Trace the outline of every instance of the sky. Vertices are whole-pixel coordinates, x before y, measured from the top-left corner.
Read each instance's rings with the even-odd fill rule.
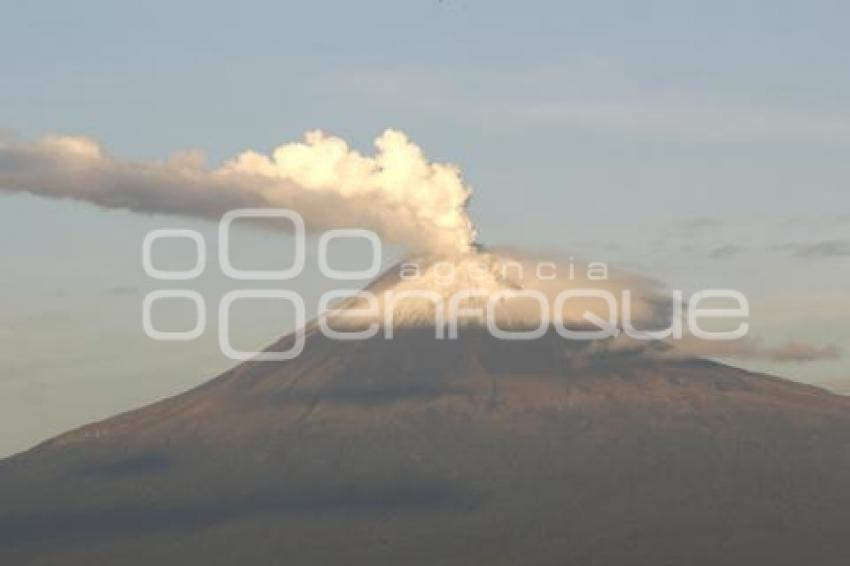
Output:
[[[0,22],[0,134],[13,139],[35,140],[49,133],[90,136],[116,157],[131,162],[165,161],[177,150],[200,149],[213,167],[249,148],[265,153],[316,128],[341,137],[366,155],[386,127],[404,131],[432,160],[457,164],[474,194],[469,208],[481,241],[608,262],[686,290],[712,286],[740,289],[751,300],[751,335],[769,349],[805,343],[815,360],[763,356],[731,362],[850,394],[850,98],[850,36],[845,34],[850,8],[845,2],[525,2],[418,0],[406,2],[145,2],[3,3]],[[214,222],[101,209],[82,203],[0,191],[0,454],[17,452],[64,430],[157,400],[203,382],[234,363],[219,354],[213,330],[192,343],[154,343],[142,333],[139,315],[144,294],[162,285],[146,276],[140,262],[141,241],[151,229],[189,226],[215,242]],[[287,237],[249,231],[239,236],[238,256],[249,265],[271,265],[287,254]],[[259,348],[281,334],[281,318],[267,309],[247,310],[239,339]],[[218,273],[195,282],[211,300],[233,286]],[[191,264],[190,249],[176,245],[159,252],[164,265]],[[322,287],[314,273],[295,286],[314,299]],[[176,308],[159,314],[179,327],[189,315]]]

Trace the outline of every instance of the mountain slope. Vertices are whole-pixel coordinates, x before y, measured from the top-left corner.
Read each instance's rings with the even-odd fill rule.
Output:
[[[850,552],[846,531],[850,512],[850,400],[810,387],[698,360],[663,360],[633,352],[595,354],[552,333],[536,341],[505,343],[472,326],[456,341],[435,340],[429,328],[405,329],[394,338],[340,343],[312,333],[302,356],[286,363],[249,362],[186,394],[68,433],[0,464],[0,564],[233,564],[236,560],[253,564],[792,564],[845,564]]]

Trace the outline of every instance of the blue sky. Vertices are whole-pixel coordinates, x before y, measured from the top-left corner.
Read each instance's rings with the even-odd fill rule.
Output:
[[[342,136],[364,153],[384,127],[403,129],[435,160],[458,163],[475,192],[471,207],[482,241],[564,252],[617,263],[683,287],[714,285],[741,288],[753,302],[753,330],[768,343],[801,341],[842,346],[844,357],[803,364],[749,363],[753,367],[850,392],[849,257],[839,252],[850,237],[850,37],[846,32],[850,6],[843,2],[436,2],[182,2],[5,3],[0,28],[0,129],[30,140],[49,132],[93,136],[121,159],[164,159],[177,149],[202,148],[213,165],[247,148],[266,151],[315,127]],[[0,454],[15,451],[62,430],[184,389],[227,367],[210,336],[180,347],[149,342],[140,331],[138,311],[143,293],[153,285],[141,271],[138,249],[148,229],[187,224],[171,218],[102,211],[85,205],[15,194],[0,196],[0,291]],[[274,257],[277,243],[250,235],[244,253],[260,262]],[[272,320],[253,324],[246,340],[262,344],[280,333]],[[215,228],[194,220],[188,224],[213,238]],[[814,246],[832,242],[832,253],[810,253]],[[210,280],[207,288],[220,291],[222,282]]]

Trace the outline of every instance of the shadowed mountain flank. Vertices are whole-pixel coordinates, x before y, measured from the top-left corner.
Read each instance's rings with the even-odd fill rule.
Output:
[[[507,343],[476,327],[464,328],[458,340],[436,340],[433,328],[402,329],[393,337],[341,343],[310,331],[303,354],[288,362],[246,362],[188,393],[67,433],[0,463],[0,564],[250,564],[561,565],[846,564],[850,551],[850,400],[818,389],[701,360],[665,359],[645,351],[607,350],[565,340],[552,332],[536,340]]]

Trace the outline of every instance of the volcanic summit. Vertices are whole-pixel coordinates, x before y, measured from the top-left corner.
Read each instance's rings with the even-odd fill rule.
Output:
[[[418,314],[387,338],[381,333],[364,340],[334,341],[309,324],[302,355],[286,362],[248,361],[185,394],[64,434],[0,463],[0,564],[134,564],[443,565],[717,565],[845,565],[850,554],[850,400],[816,388],[695,358],[656,356],[651,349],[600,348],[586,342],[569,342],[550,329],[534,340],[508,341],[493,337],[481,324],[463,324],[456,340],[439,339]],[[372,288],[399,287],[397,278],[384,276]],[[290,334],[269,348],[282,351],[294,339]],[[496,277],[495,288],[513,288],[512,283]]]

